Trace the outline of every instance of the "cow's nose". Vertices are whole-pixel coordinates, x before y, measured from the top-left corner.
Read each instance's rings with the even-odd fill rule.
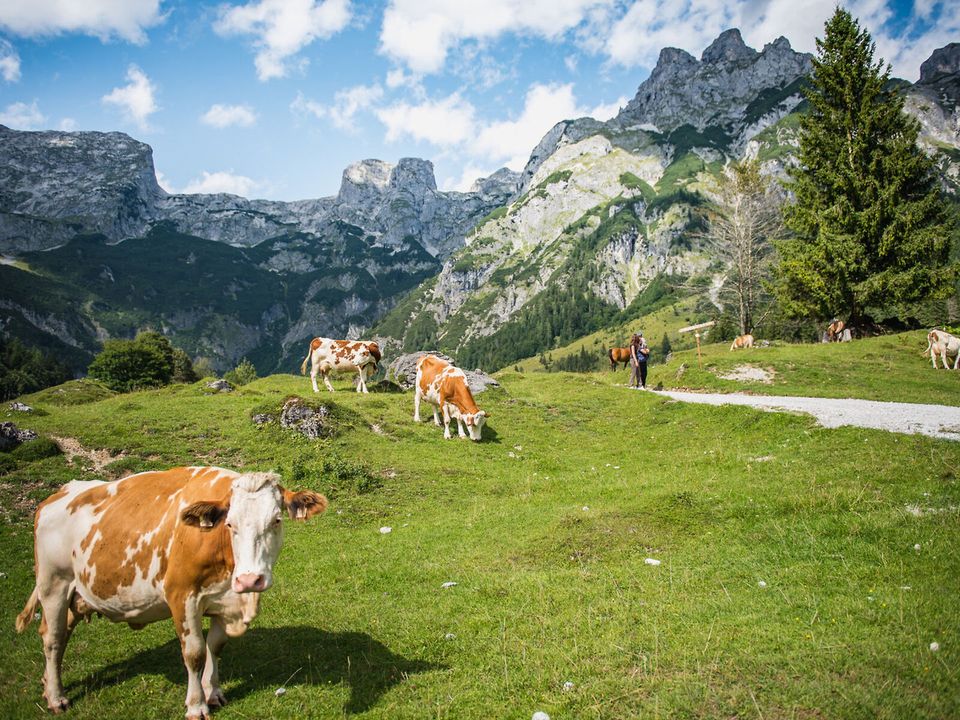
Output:
[[[265,586],[265,578],[263,574],[246,573],[238,576],[234,579],[233,586],[234,591],[238,593],[253,592],[258,592],[264,590]]]

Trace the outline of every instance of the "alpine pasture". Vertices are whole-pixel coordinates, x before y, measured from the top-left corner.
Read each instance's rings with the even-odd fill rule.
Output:
[[[340,392],[312,394],[307,378],[274,374],[231,393],[209,394],[202,382],[116,396],[85,382],[20,398],[37,410],[4,418],[101,454],[66,457],[42,439],[3,456],[0,492],[4,521],[0,527],[0,631],[3,641],[0,705],[4,719],[41,717],[42,648],[34,628],[17,636],[12,624],[33,586],[31,512],[36,503],[70,478],[117,477],[144,469],[196,464],[279,471],[288,485],[319,490],[331,498],[328,513],[313,524],[288,524],[285,546],[253,627],[225,648],[220,674],[229,703],[216,718],[528,718],[540,710],[555,718],[692,717],[948,717],[960,715],[960,554],[957,550],[960,446],[949,441],[851,428],[824,430],[803,416],[688,405],[624,388],[628,371],[585,374],[501,372],[502,387],[477,396],[478,404],[492,414],[481,443],[444,439],[432,423],[414,424],[411,393],[355,394],[346,379],[335,384]],[[72,718],[181,718],[184,670],[172,625],[162,621],[140,631],[98,620],[79,626],[66,651],[63,674]],[[334,435],[310,441],[272,422],[257,426],[253,414],[275,414],[291,394],[331,407]],[[925,368],[914,380],[925,401],[953,402],[959,375]],[[835,384],[845,383],[844,367],[880,380],[888,368],[883,337],[858,366],[833,362]],[[874,346],[854,342],[847,347],[810,345],[788,348],[811,363]],[[728,359],[766,364],[788,349],[757,348]],[[680,359],[651,370],[651,384],[675,375]],[[726,346],[707,346],[707,360],[719,363]]]

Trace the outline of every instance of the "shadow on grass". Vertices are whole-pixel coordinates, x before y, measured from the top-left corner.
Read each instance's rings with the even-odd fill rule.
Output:
[[[446,666],[419,660],[406,659],[365,633],[353,632],[329,632],[305,626],[275,628],[253,628],[242,636],[228,641],[220,661],[221,679],[228,701],[241,699],[250,694],[266,690],[271,693],[280,686],[348,684],[351,695],[343,711],[348,714],[362,713],[373,707],[382,695],[410,675],[435,670],[445,670]],[[90,674],[66,690],[74,702],[104,686],[125,682],[142,674],[161,674],[186,692],[186,671],[183,664],[179,640],[174,638],[167,643],[141,652]]]

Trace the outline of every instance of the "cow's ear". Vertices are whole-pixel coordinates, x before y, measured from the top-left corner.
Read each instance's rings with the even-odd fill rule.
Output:
[[[284,505],[290,518],[296,520],[305,520],[326,510],[329,502],[325,496],[309,490],[296,492],[283,490]]]
[[[201,501],[193,504],[184,509],[181,513],[180,517],[185,524],[199,528],[204,531],[209,530],[216,526],[228,513],[229,507],[210,501]]]

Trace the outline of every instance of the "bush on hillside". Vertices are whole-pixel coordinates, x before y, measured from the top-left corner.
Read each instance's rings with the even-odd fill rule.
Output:
[[[125,392],[137,389],[163,386],[175,381],[193,382],[196,378],[189,357],[182,351],[173,347],[168,339],[155,332],[140,333],[135,340],[107,340],[102,351],[95,357],[88,369],[89,376],[101,381],[115,391]]]
[[[249,360],[244,359],[232,370],[224,374],[223,378],[235,387],[238,387],[252,382],[258,378],[257,372],[255,367]]]

